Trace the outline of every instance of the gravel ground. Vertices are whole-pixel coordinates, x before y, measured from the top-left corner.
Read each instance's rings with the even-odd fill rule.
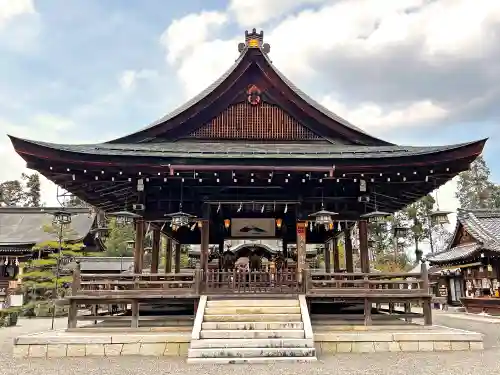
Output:
[[[44,331],[50,327],[50,320],[20,320],[18,327],[0,328],[0,374],[11,375],[28,374],[32,375],[79,374],[125,375],[134,374],[148,375],[171,374],[182,375],[186,374],[248,375],[249,371],[262,375],[297,374],[306,375],[310,374],[375,375],[449,375],[464,375],[469,374],[500,375],[500,323],[495,323],[453,318],[453,314],[436,313],[435,324],[480,332],[486,334],[485,343],[487,349],[483,352],[418,353],[345,354],[324,358],[312,364],[237,365],[227,366],[213,365],[187,365],[184,359],[134,357],[109,358],[95,358],[48,360],[37,359],[29,360],[12,359],[12,341],[14,337],[24,333]],[[57,321],[57,327],[65,327],[65,319]]]

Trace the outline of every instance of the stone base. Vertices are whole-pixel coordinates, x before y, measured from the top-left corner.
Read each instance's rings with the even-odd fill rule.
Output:
[[[53,331],[42,333],[22,336],[15,339],[13,352],[14,357],[21,358],[31,357],[44,358],[71,357],[96,356],[118,356],[133,355],[156,356],[186,356],[191,336],[191,332],[139,332],[126,334],[114,333],[103,333]]]
[[[14,356],[20,358],[32,357],[45,358],[94,356],[120,356],[133,355],[156,356],[178,356],[187,357],[191,336],[191,332],[173,332],[159,328],[154,330],[136,330],[128,329],[123,332],[111,331],[88,331],[83,329],[79,331],[53,331],[21,336],[14,340]],[[357,330],[351,326],[334,325],[313,325],[316,355],[325,356],[340,353],[356,353],[415,351],[463,351],[483,349],[483,336],[477,333],[437,326],[404,325],[400,326],[360,326]],[[239,362],[257,363],[263,361],[276,361],[280,358],[249,358],[235,360]],[[311,358],[298,357],[297,361],[310,361]],[[224,363],[233,363],[233,358],[226,358]],[[271,348],[275,346],[270,344],[263,346]],[[220,345],[209,345],[209,347],[220,347]],[[193,364],[199,359],[193,358]],[[272,341],[277,339],[267,339]]]
[[[483,335],[478,333],[438,326],[420,326],[416,325],[389,329],[379,326],[372,330],[368,327],[364,327],[364,331],[352,330],[341,331],[337,326],[335,330],[325,331],[323,326],[317,326],[314,335],[316,350],[319,355],[327,355],[335,353],[362,353],[385,352],[450,351],[483,350]]]

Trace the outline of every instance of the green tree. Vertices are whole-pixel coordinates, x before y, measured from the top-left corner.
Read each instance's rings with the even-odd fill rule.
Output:
[[[434,198],[430,195],[427,195],[416,202],[406,207],[404,211],[407,216],[410,223],[410,235],[415,245],[415,252],[417,263],[421,260],[423,253],[419,246],[422,241],[426,239],[429,239],[432,232],[430,220],[430,215],[433,209],[435,202]]]
[[[55,239],[42,242],[35,245],[32,249],[42,254],[48,254],[48,258],[29,261],[23,264],[24,273],[22,275],[22,286],[28,293],[32,300],[43,299],[49,297],[54,297],[53,292],[55,288],[57,279],[58,288],[71,282],[73,277],[63,271],[61,266],[70,262],[73,257],[83,255],[85,248],[84,244],[80,242],[73,242],[76,232],[69,226],[61,228],[58,224],[44,225],[44,231],[50,234]],[[59,260],[59,278],[57,278],[58,266]],[[64,293],[64,288],[59,291]],[[61,236],[61,242],[58,241]]]
[[[457,189],[455,195],[458,199],[460,203],[460,207],[466,209],[489,208],[500,208],[500,194],[499,187],[494,184],[490,181],[490,170],[482,156],[479,156],[471,165],[469,170],[461,173],[458,178]]]
[[[24,206],[29,207],[41,207],[41,189],[40,176],[37,172],[30,175],[23,173],[21,177],[23,181],[25,181],[26,186],[24,194]]]
[[[25,193],[21,181],[17,180],[11,180],[0,183],[0,206],[22,206],[25,199]]]
[[[109,222],[108,226],[109,230],[108,235],[105,242],[106,250],[106,255],[111,256],[133,256],[133,248],[128,247],[128,242],[135,240],[135,230],[133,225],[118,225],[115,218],[112,218]]]

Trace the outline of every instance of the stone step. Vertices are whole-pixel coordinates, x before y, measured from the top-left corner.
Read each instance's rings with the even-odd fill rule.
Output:
[[[271,307],[275,306],[277,307],[286,306],[295,307],[300,306],[298,299],[239,299],[235,300],[233,299],[227,300],[224,299],[220,300],[211,300],[207,301],[206,307],[232,307],[243,306],[248,307],[252,306],[267,307]]]
[[[293,322],[302,321],[302,317],[301,314],[248,314],[230,315],[224,314],[216,315],[212,315],[204,314],[204,322],[246,322],[250,321],[259,322]]]
[[[205,307],[205,315],[229,315],[252,314],[300,314],[301,312],[300,306],[273,306],[269,307],[249,306],[230,306],[226,307]]]
[[[259,339],[282,338],[305,338],[305,334],[304,331],[298,330],[202,330],[200,333],[200,338],[205,339]]]
[[[221,348],[205,349],[207,348],[199,349],[189,349],[188,354],[188,358],[242,358],[269,357],[315,357],[316,353],[315,348],[268,348],[265,347],[261,348]]]
[[[254,338],[250,339],[211,339],[191,340],[191,349],[214,348],[314,348],[314,344],[313,340],[304,338],[292,339],[287,338],[285,339],[268,338],[262,339],[257,339]]]
[[[284,330],[303,330],[304,327],[302,322],[299,321],[295,322],[202,322],[202,330]]]
[[[313,357],[265,357],[243,358],[202,358],[198,357],[192,358],[188,358],[187,361],[188,364],[255,364],[274,363],[278,362],[283,363],[298,363],[313,362],[318,360],[315,356]]]

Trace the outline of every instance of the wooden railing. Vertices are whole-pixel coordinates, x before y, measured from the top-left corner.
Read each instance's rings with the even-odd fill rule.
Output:
[[[72,298],[84,299],[101,298],[115,299],[142,298],[146,299],[158,296],[173,296],[171,297],[191,296],[195,297],[199,295],[201,271],[197,270],[187,273],[151,274],[81,274],[78,268],[73,274],[72,293]]]
[[[200,288],[203,293],[210,294],[238,294],[261,293],[275,294],[276,293],[297,293],[301,292],[301,287],[298,281],[295,270],[287,269],[280,271],[230,271],[208,270],[206,280],[202,288]]]
[[[351,273],[339,273],[311,272],[306,270],[304,279],[308,281],[305,287],[305,292],[308,296],[329,297],[381,297],[424,296],[429,295],[428,287],[426,287],[426,281],[420,273],[387,273],[383,274]]]

